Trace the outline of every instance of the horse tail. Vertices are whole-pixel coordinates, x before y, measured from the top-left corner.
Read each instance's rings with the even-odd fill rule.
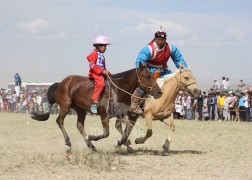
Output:
[[[52,105],[56,103],[55,97],[55,93],[57,88],[59,84],[60,83],[56,83],[52,84],[49,88],[47,93],[47,97],[49,105],[49,106],[45,113],[41,114],[34,112],[31,113],[31,118],[36,120],[39,121],[44,121],[48,120],[50,116],[50,112],[52,108]]]

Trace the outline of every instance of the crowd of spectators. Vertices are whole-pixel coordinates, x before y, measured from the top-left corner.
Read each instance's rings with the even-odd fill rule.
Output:
[[[1,89],[0,96],[0,111],[3,112],[11,112],[30,113],[31,111],[38,112],[45,112],[47,108],[47,103],[46,92],[39,91],[25,92],[20,93],[19,97],[15,90],[9,91],[4,90],[6,89]]]
[[[251,122],[252,106],[251,108],[252,100],[252,85],[247,87],[241,78],[235,90],[231,89],[229,78],[222,77],[222,81],[221,84],[215,79],[212,87],[207,91],[200,92],[200,96],[196,99],[191,98],[191,96],[187,94],[182,91],[179,92],[175,101],[175,111],[173,115],[175,119],[201,120],[210,120],[215,121],[213,120],[224,121],[238,121]]]
[[[6,91],[8,90],[2,88],[0,91],[0,112],[5,112],[22,113],[26,113],[28,114],[32,112],[43,113],[47,112],[48,110],[48,102],[46,94],[47,94],[47,89],[42,90],[40,89],[33,90],[32,92],[23,91],[18,95],[15,90]],[[58,114],[59,110],[58,104],[54,104],[51,109],[50,113],[53,114]],[[69,113],[71,115],[75,114],[75,112],[71,109]]]
[[[47,94],[47,89],[41,88],[36,88],[31,91],[27,91],[21,86],[22,84],[21,75],[20,77],[19,73],[15,73],[14,78],[15,86],[15,90],[13,89],[3,89],[5,88],[0,89],[0,112],[4,112],[23,113],[28,113],[26,114],[33,112],[40,113],[44,113],[48,111],[49,110],[48,105],[48,101],[46,96]],[[53,114],[58,114],[59,110],[58,104],[54,104],[51,109],[50,113]],[[71,109],[69,113],[70,114],[75,114],[75,112]]]

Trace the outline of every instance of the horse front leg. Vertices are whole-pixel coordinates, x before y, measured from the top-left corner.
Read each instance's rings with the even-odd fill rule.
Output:
[[[75,109],[77,113],[77,127],[82,136],[85,141],[87,145],[91,150],[96,151],[96,148],[95,147],[91,142],[88,137],[87,133],[85,131],[84,125],[86,116],[86,112],[84,111],[83,113],[82,110],[76,109]]]
[[[121,131],[122,139],[117,142],[117,145],[120,146],[123,144],[128,148],[126,149],[130,152],[133,151],[132,147],[130,147],[131,143],[131,142],[128,138],[136,122],[137,118],[138,117],[132,117],[131,115],[129,119],[129,116],[124,116],[123,118],[119,119],[118,120],[116,123],[116,128],[117,128],[120,133]],[[126,126],[124,132],[122,131],[121,122],[121,121],[125,123]]]
[[[150,113],[146,114],[145,113],[145,118],[147,129],[146,135],[143,137],[136,138],[135,141],[136,144],[143,144],[148,138],[152,136],[152,114]]]
[[[121,117],[120,119],[119,116],[116,120],[115,127],[122,136],[123,136],[122,123],[121,121],[123,121]]]
[[[94,140],[92,141],[97,141],[101,139],[105,138],[109,136],[109,118],[106,116],[101,116],[101,120],[103,128],[103,134],[101,135],[90,135],[88,136],[88,140],[90,141]]]
[[[161,122],[165,123],[168,127],[169,125],[170,130],[168,134],[168,138],[166,139],[164,144],[163,145],[164,154],[165,152],[166,154],[169,150],[170,146],[173,136],[173,134],[175,130],[175,124],[174,124],[172,119],[166,119]]]

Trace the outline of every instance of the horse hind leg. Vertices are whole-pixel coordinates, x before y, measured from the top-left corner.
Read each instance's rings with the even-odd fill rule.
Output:
[[[88,137],[87,133],[85,131],[84,125],[86,116],[86,112],[84,111],[82,111],[78,109],[76,109],[77,115],[77,128],[85,141],[88,147],[94,151],[96,151],[96,148],[95,147],[91,142]]]
[[[64,127],[64,119],[68,113],[69,109],[67,108],[62,107],[61,106],[60,111],[58,118],[57,117],[56,121],[63,134],[65,140],[65,144],[66,152],[65,154],[67,158],[68,157],[71,151],[71,144],[70,139]]]
[[[109,120],[105,115],[103,116],[102,114],[101,119],[101,120],[103,128],[103,134],[101,135],[89,135],[88,138],[89,141],[94,140],[92,141],[97,141],[101,139],[106,138],[109,136]]]
[[[162,122],[165,123],[168,127],[169,125],[170,130],[168,134],[168,138],[166,139],[164,145],[163,143],[163,147],[164,153],[167,153],[169,150],[170,146],[173,136],[173,134],[175,130],[175,124],[174,124],[172,119],[166,119]]]

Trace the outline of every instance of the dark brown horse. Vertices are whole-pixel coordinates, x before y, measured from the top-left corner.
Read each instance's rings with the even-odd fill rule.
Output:
[[[51,106],[55,103],[59,104],[60,110],[59,115],[56,121],[63,134],[65,141],[65,146],[67,150],[67,156],[71,148],[71,143],[64,126],[64,119],[71,108],[75,110],[77,114],[77,127],[84,139],[88,147],[94,150],[96,150],[91,141],[96,141],[109,136],[109,119],[116,116],[118,119],[122,119],[126,116],[127,118],[125,131],[122,134],[122,139],[118,141],[118,145],[126,144],[129,135],[132,129],[132,124],[129,122],[136,122],[138,116],[129,112],[129,108],[131,101],[131,96],[135,89],[139,87],[144,90],[146,94],[150,94],[157,98],[161,96],[161,90],[151,73],[146,67],[147,66],[140,64],[139,68],[126,71],[118,74],[112,75],[107,79],[106,84],[98,105],[98,115],[100,116],[103,128],[103,135],[87,135],[84,128],[84,124],[87,112],[89,111],[92,103],[91,97],[94,89],[94,81],[87,77],[72,75],[65,78],[62,82],[51,85],[48,90],[47,96],[50,107],[49,112],[44,114],[32,113],[32,118],[39,121],[44,121],[49,118]]]

